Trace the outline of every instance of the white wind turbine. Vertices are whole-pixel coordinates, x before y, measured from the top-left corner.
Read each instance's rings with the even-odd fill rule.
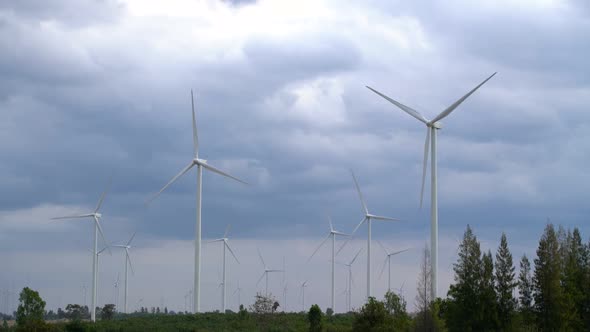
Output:
[[[199,148],[197,130],[195,117],[193,91],[191,89],[192,120],[193,136],[193,147],[194,145],[193,158],[189,163],[189,164],[176,175],[156,194],[147,202],[149,203],[157,197],[169,186],[193,167],[197,165],[197,199],[195,239],[194,287],[193,308],[193,312],[200,312],[200,279],[201,257],[201,219],[202,187],[202,172],[203,168],[223,176],[245,184],[247,183],[220,170],[207,163],[206,159],[200,159],[198,154]]]
[[[368,209],[355,176],[352,170],[351,171],[352,177],[362,205],[363,211],[365,214],[364,218],[361,221],[355,228],[352,233],[353,235],[361,225],[366,222],[368,227],[367,250],[367,300],[371,295],[371,220],[388,221],[399,221],[399,219],[389,217],[381,216],[376,215],[369,213]],[[340,250],[345,246],[343,245]]]
[[[222,281],[220,285],[223,285],[222,292],[222,308],[221,312],[225,314],[226,308],[226,247],[239,265],[240,264],[239,260],[238,260],[233,251],[229,245],[227,235],[229,231],[231,225],[227,225],[223,238],[216,239],[208,242],[208,243],[219,242],[223,242],[223,255],[222,262],[223,266],[222,271]]]
[[[352,274],[352,265],[355,261],[362,250],[362,248],[361,248],[349,263],[345,263],[342,265],[345,265],[348,269],[348,312],[352,311],[351,310],[351,295],[353,279]]]
[[[265,296],[268,296],[268,274],[271,273],[280,272],[284,272],[284,270],[276,269],[269,269],[264,261],[264,260],[259,250],[258,249],[258,254],[262,264],[264,268],[264,272],[263,273],[257,282],[256,285],[258,285],[263,278],[266,278],[265,285]]]
[[[432,277],[431,281],[432,297],[434,300],[437,296],[438,242],[438,212],[437,189],[437,172],[436,149],[436,130],[442,128],[442,124],[439,121],[445,118],[478,89],[496,74],[495,72],[478,85],[431,120],[429,120],[417,111],[405,105],[398,102],[376,90],[368,86],[366,87],[399,108],[403,111],[425,124],[427,128],[426,138],[424,150],[423,167],[422,182],[420,198],[420,206],[422,206],[425,179],[428,159],[429,145],[432,145],[431,154],[431,245],[432,255],[431,263]]]
[[[241,293],[242,289],[239,284],[239,280],[238,279],[237,286],[237,287],[233,294],[234,296],[237,292],[238,296],[238,311],[241,304]]]
[[[307,284],[307,280],[300,285],[300,293],[302,296],[302,312],[304,312],[306,311],[305,306],[305,289],[308,285]]]
[[[312,254],[308,259],[308,263],[311,259],[318,251],[331,236],[332,241],[331,248],[332,246],[331,255],[331,308],[335,313],[335,240],[336,236],[350,236],[350,235],[335,230],[332,223],[331,219],[328,215],[328,219],[330,230],[326,237],[315,250]]]
[[[386,265],[387,263],[388,269],[388,291],[392,290],[391,289],[391,257],[409,250],[410,248],[405,249],[398,251],[393,252],[386,249],[384,245],[380,242],[378,241],[379,244],[385,252],[386,253],[386,257],[384,261],[383,266],[380,273],[380,278],[379,276],[380,279],[384,271]]]
[[[134,270],[132,264],[129,252],[129,249],[131,249],[131,243],[134,238],[136,234],[135,232],[125,245],[113,245],[113,247],[116,247],[124,249],[125,253],[125,277],[124,282],[125,280],[124,289],[124,313],[128,313],[127,311],[128,307],[128,303],[127,299],[128,293],[128,267],[130,267],[132,272],[132,274],[134,274]]]
[[[99,262],[100,256],[104,251],[108,249],[108,246],[103,248],[96,253],[96,262],[97,280],[97,295],[98,293],[98,282],[99,272],[98,274],[99,268]],[[89,250],[92,254],[92,250],[90,249]],[[98,299],[97,297],[97,301],[98,303]]]
[[[91,317],[91,321],[96,321],[96,307],[97,285],[97,251],[98,233],[100,233],[101,237],[110,253],[109,244],[105,237],[99,220],[103,216],[97,211],[99,211],[106,195],[107,191],[106,189],[102,194],[99,200],[95,209],[92,213],[68,216],[59,217],[51,218],[52,220],[67,219],[92,218],[94,221],[94,231],[93,254],[93,262],[92,266],[93,272],[93,281],[91,299],[91,306],[90,311]]]

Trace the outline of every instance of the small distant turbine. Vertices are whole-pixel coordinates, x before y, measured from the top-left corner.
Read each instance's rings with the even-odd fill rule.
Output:
[[[222,238],[216,239],[208,242],[208,243],[219,242],[223,242],[223,252],[222,265],[223,263],[222,281],[220,285],[223,285],[222,292],[222,308],[221,312],[225,314],[226,308],[226,247],[239,265],[240,264],[239,260],[238,260],[233,251],[229,245],[227,235],[230,229],[231,225],[228,225]]]
[[[134,238],[136,233],[134,233],[127,243],[126,245],[113,245],[113,247],[123,248],[125,251],[125,274],[124,297],[124,313],[128,313],[127,308],[128,310],[128,303],[127,299],[128,293],[128,267],[130,267],[132,272],[132,274],[134,274],[134,270],[132,264],[129,252],[129,249],[131,249],[131,242],[132,242]]]
[[[94,234],[93,257],[93,262],[92,266],[93,272],[93,281],[91,299],[91,306],[90,311],[91,317],[91,321],[96,322],[96,308],[97,286],[97,272],[98,274],[97,265],[97,253],[98,233],[100,233],[102,239],[110,253],[109,243],[106,239],[99,220],[101,219],[102,215],[99,211],[106,195],[108,189],[102,193],[94,212],[86,214],[58,217],[50,218],[53,220],[69,219],[92,218],[94,222]],[[107,187],[107,189],[110,185],[110,181]]]
[[[347,237],[351,235],[334,230],[331,218],[328,215],[329,228],[330,226],[330,231],[326,237],[315,250],[312,254],[308,259],[308,263],[313,256],[314,256],[327,240],[331,237],[332,241],[331,260],[331,308],[335,313],[335,252],[335,240],[336,236],[345,236]]]
[[[345,265],[348,269],[348,309],[347,313],[351,311],[351,294],[353,281],[352,272],[352,265],[355,261],[362,250],[362,247],[356,254],[350,262],[348,263],[342,264]]]
[[[305,289],[308,285],[307,284],[307,280],[302,283],[301,282],[300,289],[300,293],[302,296],[302,312],[304,312],[306,311],[305,306]]]
[[[284,270],[276,269],[269,269],[264,261],[264,260],[259,250],[258,249],[258,254],[262,264],[264,268],[264,272],[263,273],[257,282],[256,285],[258,285],[263,278],[266,278],[265,285],[265,296],[268,297],[268,274],[271,273],[280,272],[284,272]]]
[[[386,255],[379,277],[380,279],[384,271],[386,265],[387,263],[388,269],[388,291],[392,290],[391,289],[391,257],[409,250],[410,248],[405,249],[403,250],[392,252],[386,249],[384,245],[380,242],[378,241],[379,244],[382,248],[385,251]]]

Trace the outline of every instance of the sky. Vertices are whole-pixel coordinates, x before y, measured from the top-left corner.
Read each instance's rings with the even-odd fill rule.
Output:
[[[565,227],[579,227],[586,240],[589,236],[587,195],[590,131],[589,42],[590,8],[585,1],[528,0],[516,1],[316,1],[63,0],[47,1],[0,1],[0,297],[0,312],[15,307],[17,292],[26,285],[38,290],[50,309],[84,301],[84,291],[91,283],[92,224],[89,220],[50,222],[51,217],[92,211],[111,178],[112,183],[100,212],[107,241],[123,244],[137,231],[131,252],[135,273],[129,276],[129,308],[163,306],[173,310],[185,310],[185,296],[192,286],[196,187],[196,171],[190,171],[148,206],[144,203],[192,159],[191,88],[194,92],[201,158],[251,184],[246,186],[209,172],[203,175],[203,239],[220,238],[230,223],[229,241],[241,264],[228,258],[228,308],[236,310],[238,280],[246,307],[264,287],[258,248],[269,266],[287,269],[285,274],[270,275],[269,288],[286,310],[302,310],[300,283],[307,280],[305,307],[317,302],[324,310],[329,305],[330,249],[326,245],[306,264],[307,259],[329,230],[327,216],[331,216],[338,231],[351,232],[363,215],[350,173],[353,168],[371,212],[401,219],[396,223],[374,222],[373,237],[392,250],[412,248],[392,260],[392,288],[401,290],[413,310],[421,250],[430,241],[429,194],[422,209],[418,208],[425,132],[423,125],[365,88],[371,86],[432,118],[494,72],[499,73],[446,118],[438,135],[439,245],[439,296],[444,296],[452,280],[457,244],[469,223],[485,249],[495,252],[502,232],[506,232],[516,262],[523,253],[532,256],[547,220]],[[203,244],[202,309],[215,310],[220,308],[221,245]],[[101,255],[98,304],[122,302],[124,252]],[[348,262],[360,248],[365,248],[354,266],[353,308],[363,304],[366,279],[366,227],[361,227],[335,260]],[[373,242],[373,294],[381,299],[387,287],[387,272],[380,276],[385,253]],[[336,294],[344,292],[348,271],[338,265]],[[337,295],[336,312],[345,310],[345,296]],[[118,275],[121,282],[118,297],[114,285]]]

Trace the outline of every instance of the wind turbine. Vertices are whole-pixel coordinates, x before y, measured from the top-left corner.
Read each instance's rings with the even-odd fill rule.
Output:
[[[238,311],[241,304],[241,293],[242,289],[239,284],[239,280],[238,279],[237,286],[237,287],[233,294],[234,296],[237,292],[238,296]]]
[[[193,158],[185,168],[184,168],[176,175],[156,194],[152,198],[148,200],[148,204],[157,197],[169,186],[193,167],[197,165],[197,199],[195,239],[195,253],[194,276],[194,287],[193,312],[200,312],[200,279],[201,257],[201,214],[202,192],[202,170],[204,168],[210,171],[245,184],[247,183],[218,169],[211,165],[204,159],[200,159],[198,154],[199,148],[197,130],[195,117],[193,91],[191,89],[192,120],[193,142]]]
[[[350,236],[350,235],[335,230],[332,223],[331,219],[328,215],[328,219],[330,231],[326,237],[315,250],[312,254],[308,259],[308,263],[313,256],[314,256],[327,240],[331,237],[332,239],[332,243],[331,248],[332,246],[331,269],[331,308],[335,313],[335,240],[336,236]]]
[[[355,261],[362,250],[362,247],[356,254],[350,262],[346,264],[347,263],[342,264],[349,268],[348,269],[349,274],[348,279],[348,312],[352,311],[351,310],[351,293],[353,280],[352,273],[352,265]]]
[[[425,180],[428,158],[429,146],[432,145],[431,154],[431,247],[432,253],[431,258],[431,269],[432,277],[431,282],[432,298],[436,300],[437,294],[438,244],[438,211],[437,188],[437,170],[436,147],[436,130],[442,128],[442,124],[439,121],[445,118],[478,89],[496,74],[495,72],[466,94],[444,110],[430,121],[417,111],[405,105],[400,103],[376,90],[368,86],[366,87],[396,106],[408,114],[426,125],[427,129],[424,151],[422,181],[420,200],[420,207],[422,206]]]
[[[119,287],[120,275],[121,274],[117,273],[117,278],[114,283],[113,285],[114,289],[113,290],[114,294],[113,295],[114,297],[113,302],[115,305],[116,310],[119,310],[118,304],[119,294]]]
[[[97,251],[98,233],[100,233],[102,239],[108,249],[109,244],[105,237],[101,226],[99,221],[102,215],[99,211],[106,195],[108,188],[102,194],[99,200],[95,209],[92,213],[76,215],[58,217],[50,218],[53,220],[69,219],[92,218],[94,222],[94,231],[93,254],[93,262],[92,266],[93,274],[93,281],[91,299],[91,306],[90,311],[91,317],[91,321],[96,322],[96,307],[97,285]],[[109,184],[110,187],[110,181]]]
[[[384,245],[380,242],[378,241],[379,244],[385,252],[386,253],[386,257],[384,261],[383,266],[381,270],[379,278],[381,278],[382,275],[384,271],[386,265],[387,263],[388,269],[388,291],[392,290],[391,289],[391,257],[409,250],[410,248],[405,249],[398,251],[392,252],[386,249]]]
[[[283,270],[275,269],[269,269],[264,261],[264,260],[259,250],[258,249],[258,254],[262,264],[263,264],[264,270],[263,274],[261,276],[256,284],[257,285],[259,284],[261,280],[265,277],[266,278],[265,295],[267,298],[268,296],[268,275],[269,273],[280,272],[284,272]]]
[[[96,253],[96,262],[97,280],[97,294],[98,292],[98,277],[99,265],[99,261],[100,255],[109,247],[105,247]],[[92,252],[91,249],[90,251]],[[97,301],[98,303],[98,300]]]
[[[238,260],[233,251],[229,245],[227,235],[229,231],[231,225],[228,225],[222,238],[216,239],[208,242],[208,243],[219,242],[223,242],[223,256],[222,260],[223,264],[222,281],[223,288],[222,289],[222,313],[225,313],[226,309],[226,247],[239,265],[240,264],[239,260]]]
[[[302,296],[302,312],[305,312],[305,289],[308,285],[307,284],[307,280],[300,285],[300,293]]]
[[[127,306],[128,300],[127,302],[128,290],[128,265],[131,269],[133,275],[134,274],[134,270],[132,264],[129,252],[129,249],[133,247],[131,247],[131,243],[134,238],[136,234],[137,233],[134,233],[127,243],[126,245],[113,245],[113,247],[123,248],[125,251],[125,274],[124,297],[124,313],[128,313],[127,310]]]
[[[362,207],[365,214],[364,218],[361,221],[355,228],[352,233],[353,235],[361,225],[365,222],[367,222],[368,229],[367,250],[367,300],[371,295],[371,220],[388,221],[399,221],[399,219],[371,214],[368,209],[365,201],[361,192],[356,178],[352,170],[351,171],[352,177],[361,202]]]

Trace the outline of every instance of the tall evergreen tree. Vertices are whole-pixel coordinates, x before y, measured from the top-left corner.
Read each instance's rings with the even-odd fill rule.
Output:
[[[496,295],[494,277],[494,265],[492,255],[489,250],[482,258],[482,272],[480,282],[480,299],[481,303],[479,305],[481,309],[481,318],[479,325],[478,331],[497,331],[499,324],[498,320]]]
[[[446,316],[447,320],[447,326],[450,331],[477,331],[480,325],[481,313],[480,286],[482,274],[482,262],[480,245],[468,224],[461,244],[460,244],[457,263],[454,264],[454,284],[451,285],[448,294],[449,298],[447,312]]]
[[[520,268],[518,281],[519,293],[519,309],[523,322],[525,326],[529,326],[533,325],[534,321],[533,316],[533,282],[531,274],[531,266],[529,261],[526,255],[523,255],[520,262]]]
[[[498,305],[498,316],[501,330],[507,331],[511,329],[513,315],[516,308],[516,301],[513,297],[513,291],[516,286],[515,275],[515,268],[513,265],[513,257],[509,250],[507,240],[505,233],[502,233],[500,244],[496,252],[495,273],[496,289]]]
[[[535,309],[538,326],[547,331],[559,331],[563,329],[567,329],[566,314],[564,310],[564,298],[561,286],[562,262],[560,248],[557,235],[553,225],[548,223],[540,240],[535,261],[535,269],[533,278]]]
[[[579,230],[575,227],[573,233],[568,231],[567,241],[563,245],[567,245],[564,267],[562,284],[563,286],[566,310],[569,314],[568,319],[572,328],[576,330],[582,330],[584,325],[583,322],[584,320],[583,315],[585,311],[584,290],[586,283],[585,247],[584,247]]]

